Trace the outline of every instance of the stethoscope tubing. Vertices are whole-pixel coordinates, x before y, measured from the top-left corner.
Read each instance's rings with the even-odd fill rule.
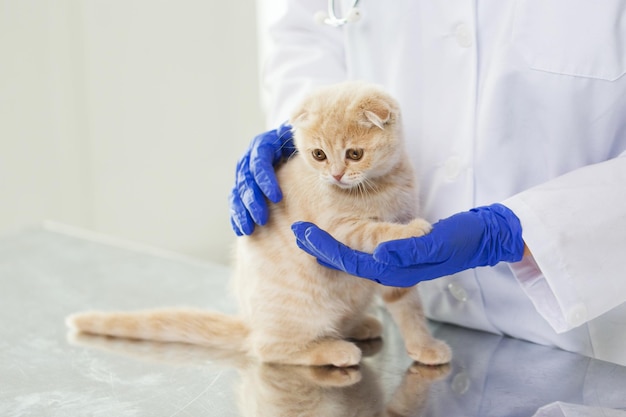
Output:
[[[327,13],[327,17],[324,21],[325,24],[335,27],[339,27],[345,25],[350,21],[349,14],[342,17],[338,17],[335,10],[335,0],[328,0],[327,9],[328,7]],[[355,10],[360,0],[352,0],[352,4],[349,11]]]

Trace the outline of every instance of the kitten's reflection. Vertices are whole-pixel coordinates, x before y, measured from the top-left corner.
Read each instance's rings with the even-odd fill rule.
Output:
[[[397,375],[397,387],[388,401],[379,374],[366,359],[359,367],[346,368],[297,366],[266,364],[259,363],[241,354],[203,348],[198,346],[126,340],[80,334],[73,336],[70,342],[145,360],[177,364],[195,364],[207,360],[213,364],[237,368],[241,377],[238,389],[238,404],[243,417],[304,417],[308,416],[343,417],[347,416],[364,417],[380,417],[419,416],[426,405],[431,384],[447,375],[449,366],[426,366],[414,363],[401,375]],[[377,340],[360,345],[366,355],[371,355],[379,350],[382,342]]]
[[[246,416],[312,416],[344,417],[349,416],[390,416],[418,416],[425,407],[431,383],[448,373],[446,367],[431,367],[415,364],[406,371],[398,387],[389,402],[385,402],[385,396],[377,373],[365,362],[357,368],[308,367],[277,365],[262,365],[245,374],[242,380],[240,395],[241,412]]]

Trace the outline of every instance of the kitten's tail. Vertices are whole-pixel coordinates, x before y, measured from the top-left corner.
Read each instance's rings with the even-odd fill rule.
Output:
[[[72,329],[79,332],[124,338],[168,342],[181,342],[243,352],[248,351],[247,342],[250,331],[245,322],[237,317],[214,312],[192,309],[157,309],[132,312],[84,312],[71,315],[66,320],[66,324]]]

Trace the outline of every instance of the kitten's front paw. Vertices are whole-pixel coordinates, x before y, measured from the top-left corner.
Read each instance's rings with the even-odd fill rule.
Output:
[[[432,225],[427,221],[421,218],[417,218],[410,222],[408,225],[409,228],[413,237],[417,237],[422,236],[429,233],[432,229]]]

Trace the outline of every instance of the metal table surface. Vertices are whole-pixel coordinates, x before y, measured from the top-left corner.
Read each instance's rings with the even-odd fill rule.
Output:
[[[80,233],[69,233],[60,227],[40,227],[0,238],[0,416],[325,416],[384,416],[386,406],[398,416],[546,416],[585,415],[626,416],[626,368],[547,347],[448,325],[432,323],[434,334],[450,344],[455,354],[451,365],[444,367],[425,367],[413,364],[406,354],[393,324],[382,309],[378,313],[386,324],[383,340],[362,346],[367,355],[360,367],[348,370],[262,365],[240,356],[189,345],[142,342],[99,337],[71,336],[64,325],[65,315],[87,309],[136,309],[177,305],[202,307],[234,313],[234,301],[228,290],[229,268],[191,260]]]

